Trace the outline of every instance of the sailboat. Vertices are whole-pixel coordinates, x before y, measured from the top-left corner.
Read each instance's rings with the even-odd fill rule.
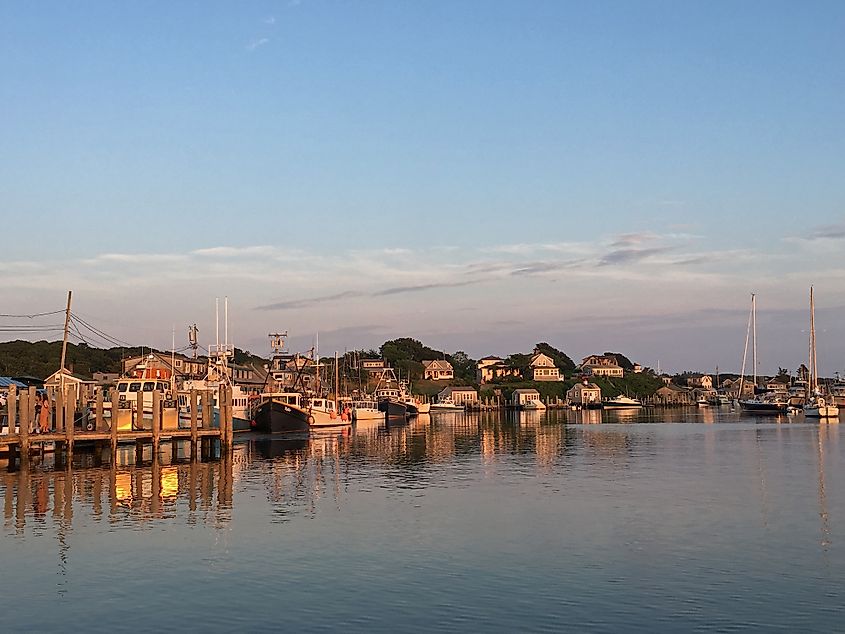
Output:
[[[756,294],[752,293],[751,298],[751,309],[746,336],[738,396],[738,403],[742,410],[759,414],[782,414],[787,412],[788,403],[775,393],[767,393],[760,395],[756,395],[757,381],[757,352],[756,329]],[[752,356],[754,393],[750,399],[742,399],[745,379],[745,372],[750,334],[752,338]]]
[[[814,293],[812,285],[810,291],[810,324],[809,347],[809,381],[806,401],[804,407],[805,418],[835,418],[838,422],[839,409],[834,401],[828,402],[822,395],[818,385],[818,376],[814,319]]]

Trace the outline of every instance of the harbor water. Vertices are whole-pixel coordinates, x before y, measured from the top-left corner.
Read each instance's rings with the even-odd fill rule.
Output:
[[[845,440],[839,425],[790,418],[754,418],[716,407],[632,412],[492,412],[434,415],[391,427],[380,424],[293,438],[240,436],[231,457],[198,463],[165,456],[136,465],[130,450],[114,466],[80,452],[70,465],[55,466],[49,455],[22,471],[0,473],[0,494],[4,511],[0,541],[4,631],[108,630],[115,631],[236,631],[451,632],[582,631],[605,632],[736,631],[833,632],[845,628]]]

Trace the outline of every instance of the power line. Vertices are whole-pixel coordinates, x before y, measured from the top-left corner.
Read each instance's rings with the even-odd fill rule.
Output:
[[[46,312],[30,314],[0,314],[0,318],[25,318],[34,319],[32,318],[47,316],[64,313],[64,310],[58,310],[56,311]]]

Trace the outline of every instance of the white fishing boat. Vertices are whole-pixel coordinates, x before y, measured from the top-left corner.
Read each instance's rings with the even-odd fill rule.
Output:
[[[832,419],[832,422],[838,422],[839,408],[832,399],[826,399],[818,385],[818,376],[814,319],[814,296],[813,287],[810,286],[810,325],[809,358],[809,377],[808,388],[809,396],[804,406],[805,417],[809,418]]]
[[[350,405],[352,412],[352,419],[354,423],[369,421],[383,421],[385,417],[385,413],[378,408],[378,401],[374,398],[366,397],[354,398],[350,401]]]

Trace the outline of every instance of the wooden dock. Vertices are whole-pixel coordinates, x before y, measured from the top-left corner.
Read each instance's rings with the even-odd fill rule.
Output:
[[[78,443],[91,444],[100,449],[109,446],[114,457],[119,445],[134,444],[138,456],[143,456],[144,445],[152,445],[153,455],[157,455],[162,443],[170,443],[175,456],[178,441],[190,441],[190,455],[192,460],[200,459],[209,453],[208,443],[219,441],[222,456],[231,451],[233,436],[233,426],[230,387],[220,387],[221,400],[217,426],[213,425],[214,416],[213,393],[209,390],[187,392],[187,411],[181,414],[190,416],[190,426],[182,428],[179,424],[180,413],[176,407],[176,425],[166,428],[163,424],[165,408],[161,392],[136,392],[134,403],[122,400],[115,388],[107,395],[100,389],[93,402],[80,404],[72,386],[49,397],[51,411],[49,432],[35,433],[39,426],[37,415],[39,403],[35,387],[18,391],[13,385],[9,389],[7,407],[7,434],[0,433],[0,448],[6,447],[9,455],[9,468],[15,468],[17,461],[26,462],[32,453],[43,452],[48,445],[69,461]],[[151,403],[145,404],[145,395],[151,396]],[[128,429],[120,429],[122,417]],[[110,404],[107,417],[106,398]]]

